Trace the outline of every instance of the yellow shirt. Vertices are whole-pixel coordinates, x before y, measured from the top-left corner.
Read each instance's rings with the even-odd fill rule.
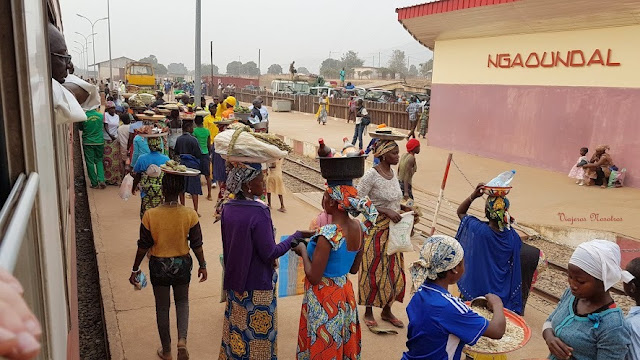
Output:
[[[212,144],[215,137],[218,134],[219,130],[216,124],[215,123],[220,119],[218,119],[214,116],[210,114],[205,117],[204,116],[203,123],[204,127],[210,131],[210,145]]]
[[[217,119],[221,119],[222,117],[222,113],[227,109],[226,106],[226,102],[221,103],[223,104],[218,104],[216,111],[215,118]]]
[[[198,241],[201,247],[201,231],[199,227],[199,221],[197,213],[192,209],[181,205],[175,206],[161,206],[147,210],[144,214],[142,220],[142,224],[151,234],[153,243],[148,252],[153,256],[165,258],[182,256],[189,253],[189,246],[188,241],[191,240],[192,247],[198,247],[193,241]],[[200,234],[200,239],[190,239],[190,234],[191,230],[198,225],[197,230]]]

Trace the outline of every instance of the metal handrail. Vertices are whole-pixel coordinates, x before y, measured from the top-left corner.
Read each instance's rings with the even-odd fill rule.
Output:
[[[8,222],[10,214],[18,200],[18,193],[20,193],[23,187],[26,176],[21,173],[18,177],[0,212],[0,233],[4,229],[7,222]]]
[[[38,191],[39,177],[37,173],[33,172],[29,176],[27,181],[19,195],[15,208],[11,215],[11,219],[4,234],[0,247],[0,267],[2,267],[10,272],[14,270],[18,255],[22,245],[28,224],[31,218],[31,214],[35,200]]]

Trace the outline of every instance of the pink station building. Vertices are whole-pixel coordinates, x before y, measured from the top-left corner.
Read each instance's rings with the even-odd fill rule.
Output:
[[[397,9],[398,20],[417,41],[434,51],[429,137],[429,145],[565,173],[575,164],[581,147],[589,147],[589,159],[597,145],[610,144],[610,153],[617,167],[627,169],[625,185],[640,188],[640,45],[640,0],[614,1],[592,0],[441,0]]]

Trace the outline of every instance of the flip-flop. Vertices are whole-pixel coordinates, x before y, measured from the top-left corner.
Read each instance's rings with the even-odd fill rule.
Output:
[[[288,211],[285,209],[280,208],[276,211],[278,211],[282,213],[286,213]]]
[[[378,323],[374,320],[366,320],[365,318],[364,322],[367,327],[371,329],[371,328],[378,327]]]
[[[168,355],[166,355],[164,353],[162,347],[161,347],[157,350],[157,354],[160,359],[165,360],[174,360],[170,352]]]
[[[398,334],[397,330],[392,329],[388,329],[380,328],[375,320],[364,320],[365,324],[369,330],[375,334]]]
[[[400,320],[396,318],[394,319],[390,319],[381,317],[382,320],[390,323],[394,326],[398,328],[404,328],[404,323]]]

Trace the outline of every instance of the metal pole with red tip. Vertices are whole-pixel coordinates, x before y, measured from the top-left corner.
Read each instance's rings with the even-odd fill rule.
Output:
[[[439,211],[443,198],[444,191],[446,184],[449,172],[452,159],[452,153],[449,153],[445,170],[437,202],[432,223],[431,231],[430,232],[430,236],[434,235],[435,231],[436,224]]]

